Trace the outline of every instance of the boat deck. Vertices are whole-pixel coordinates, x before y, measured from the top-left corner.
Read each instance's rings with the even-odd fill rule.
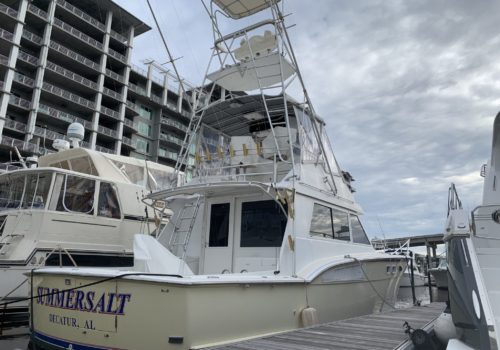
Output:
[[[206,348],[204,350],[279,350],[311,350],[328,349],[332,350],[343,349],[390,350],[396,349],[400,350],[409,348],[411,344],[408,336],[404,331],[403,325],[406,320],[413,329],[421,328],[428,332],[432,331],[433,321],[445,310],[445,303],[436,302],[427,305],[395,310],[379,314],[368,315],[287,332],[261,338],[244,341],[222,346]]]

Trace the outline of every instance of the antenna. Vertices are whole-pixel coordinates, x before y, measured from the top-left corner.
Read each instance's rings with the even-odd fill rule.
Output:
[[[85,131],[83,125],[75,122],[69,125],[67,131],[67,136],[70,141],[73,148],[79,148],[80,144],[80,142],[84,139],[84,135]]]

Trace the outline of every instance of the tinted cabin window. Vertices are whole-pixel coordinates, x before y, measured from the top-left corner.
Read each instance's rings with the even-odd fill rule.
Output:
[[[70,175],[66,175],[59,197],[57,208],[58,211],[65,211],[92,214],[94,205],[95,180],[93,180]]]
[[[339,210],[332,209],[332,213],[334,230],[334,238],[347,241],[350,241],[350,234],[349,227],[348,214]]]
[[[287,218],[277,203],[273,200],[266,201],[246,202],[242,204],[241,227],[241,247],[279,247],[281,246],[287,222]]]
[[[354,215],[350,215],[351,228],[352,232],[353,242],[356,243],[368,244],[369,245],[370,243],[362,226],[358,217]]]
[[[314,205],[312,218],[310,232],[311,235],[317,235],[325,237],[333,237],[333,227],[332,222],[331,209],[325,206],[315,203]]]
[[[113,186],[109,183],[101,182],[100,187],[99,194],[98,211],[98,215],[106,217],[119,219],[121,217],[119,204],[116,192]]]
[[[210,223],[209,242],[210,247],[228,247],[229,223],[230,203],[221,203],[219,204],[213,204],[211,207]]]

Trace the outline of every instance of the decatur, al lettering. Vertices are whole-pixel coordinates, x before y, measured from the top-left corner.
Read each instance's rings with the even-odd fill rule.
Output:
[[[56,288],[38,287],[36,299],[37,304],[58,308],[112,315],[124,315],[125,307],[131,298],[131,294],[123,293],[115,293],[111,292],[105,293],[97,293],[94,291],[70,290],[60,290]]]

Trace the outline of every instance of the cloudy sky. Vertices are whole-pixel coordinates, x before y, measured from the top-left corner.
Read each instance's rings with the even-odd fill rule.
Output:
[[[455,183],[465,207],[470,210],[480,203],[482,186],[479,170],[490,154],[493,117],[500,108],[500,64],[498,58],[500,47],[500,33],[498,29],[500,6],[499,1],[437,0],[406,1],[402,0],[289,0],[285,5],[288,24],[296,24],[289,31],[306,84],[316,110],[327,122],[329,134],[340,165],[354,176],[357,200],[365,210],[364,224],[370,236],[401,236],[442,232],[447,208],[447,192],[450,181]],[[199,0],[150,0],[174,57],[182,57],[177,62],[181,74],[193,83],[201,84],[212,46],[210,23]],[[137,63],[151,57],[160,63],[168,60],[155,29],[135,39],[133,60]],[[144,0],[117,0],[118,3],[153,27],[154,23]]]

